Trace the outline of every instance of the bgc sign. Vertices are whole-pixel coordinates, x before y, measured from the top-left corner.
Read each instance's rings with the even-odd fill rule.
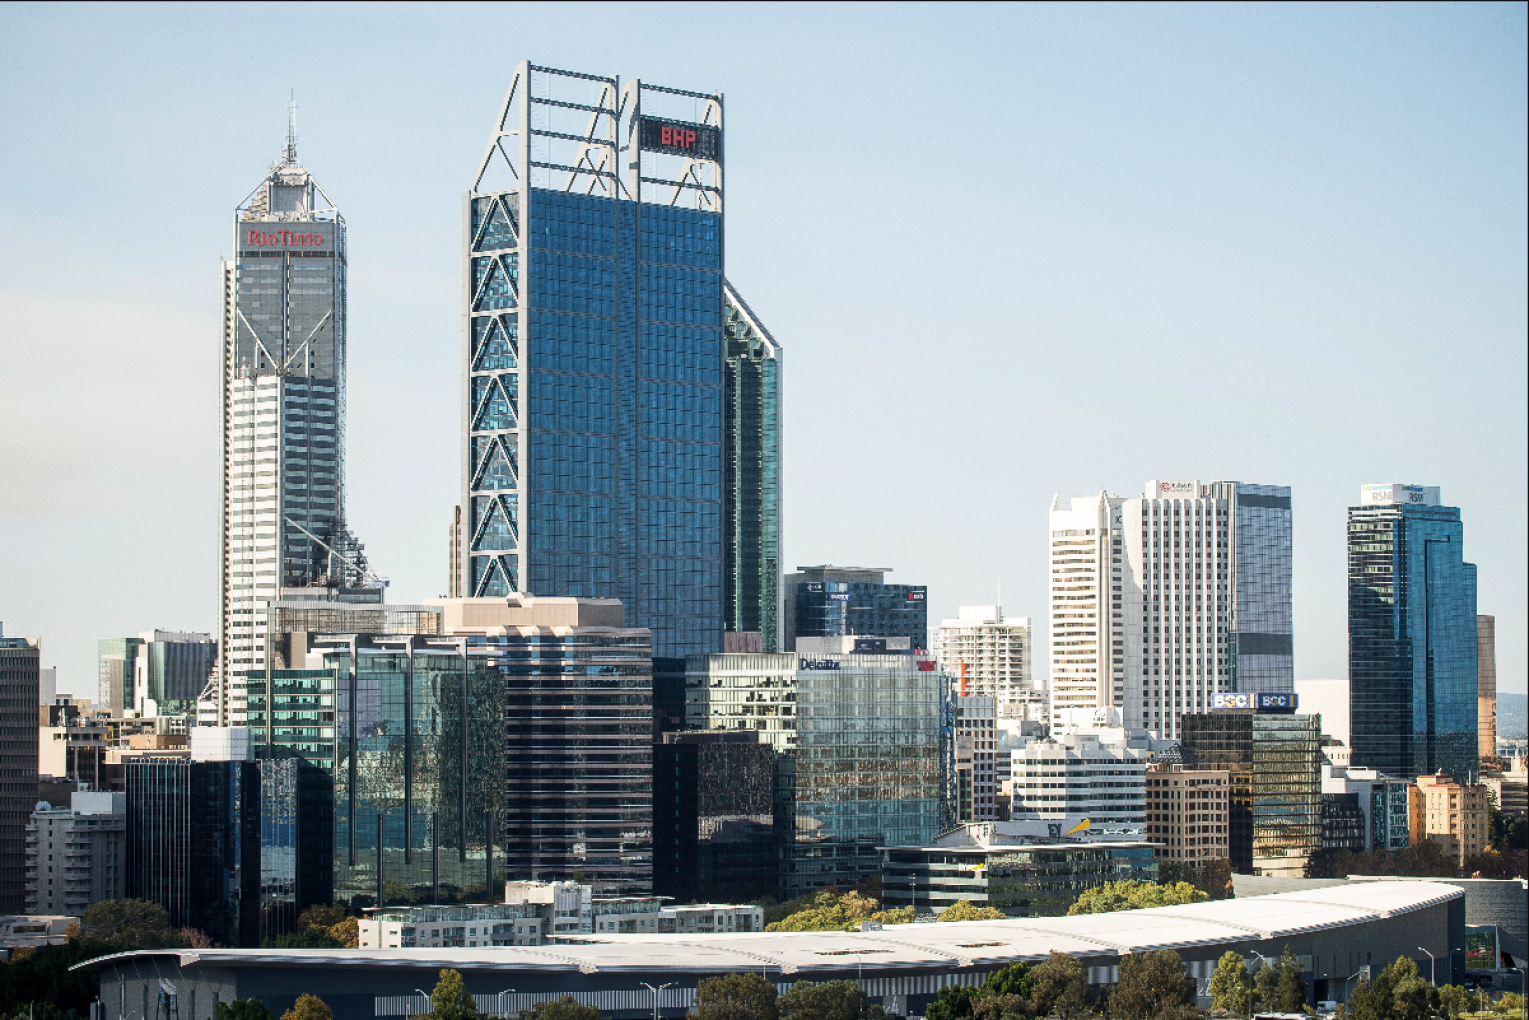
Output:
[[[706,160],[720,162],[721,154],[721,131],[716,127],[693,123],[662,120],[644,117],[640,119],[639,140],[642,150],[659,151]]]
[[[1252,710],[1257,712],[1280,713],[1295,713],[1299,698],[1293,693],[1247,692],[1222,692],[1213,694],[1211,706],[1212,710]]]

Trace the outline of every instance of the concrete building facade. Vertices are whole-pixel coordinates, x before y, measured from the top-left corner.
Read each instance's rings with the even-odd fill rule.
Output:
[[[26,837],[27,912],[33,914],[58,914],[80,916],[87,907],[99,901],[122,899],[126,889],[126,794],[113,792],[74,792],[67,805],[54,806],[40,801],[32,814]]]
[[[933,649],[943,671],[953,677],[963,678],[971,694],[995,698],[1000,707],[1013,703],[1029,704],[1045,694],[1033,684],[1031,620],[1027,617],[1005,617],[1001,606],[960,606],[957,618],[943,620],[934,636]]]
[[[1150,839],[1160,845],[1159,858],[1199,866],[1213,859],[1229,857],[1230,771],[1203,769],[1188,765],[1167,763],[1148,767],[1146,778],[1147,833]]]
[[[1441,773],[1427,776],[1418,776],[1409,790],[1409,816],[1410,842],[1416,844],[1425,841],[1435,842],[1461,867],[1470,858],[1482,853],[1490,839],[1490,799],[1488,787],[1478,783],[1461,782]]]

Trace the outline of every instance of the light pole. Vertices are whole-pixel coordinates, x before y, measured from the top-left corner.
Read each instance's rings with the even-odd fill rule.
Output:
[[[1250,1020],[1253,1015],[1253,1004],[1254,978],[1256,975],[1256,970],[1250,970],[1248,984],[1248,1015]],[[1268,960],[1254,950],[1253,954],[1260,961],[1266,963]]]
[[[653,992],[654,1000],[654,1020],[660,1020],[660,994],[663,989],[673,986],[675,982],[666,983],[656,987],[646,982],[639,982]]]
[[[417,988],[414,990],[427,1001],[427,1009],[433,1009],[433,1003],[431,1003],[431,997],[421,989]]]
[[[1430,984],[1435,986],[1435,959],[1433,954],[1425,948],[1420,946],[1419,950],[1424,952],[1430,957]]]
[[[1344,1000],[1345,1006],[1349,1006],[1349,994],[1350,982],[1355,978],[1366,972],[1362,967],[1361,969],[1348,976],[1345,980],[1345,987]]]
[[[497,996],[500,1016],[504,1017],[508,1015],[505,1009],[504,996],[515,992],[514,988],[508,988],[499,992]]]

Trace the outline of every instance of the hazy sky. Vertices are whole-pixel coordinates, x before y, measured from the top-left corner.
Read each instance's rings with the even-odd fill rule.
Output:
[[[219,257],[230,249],[230,214],[280,152],[290,89],[299,101],[300,156],[346,215],[350,230],[349,517],[398,603],[444,592],[447,528],[458,485],[461,199],[518,60],[727,94],[728,274],[785,347],[786,563],[892,565],[894,579],[931,586],[931,621],[1002,596],[1009,614],[1045,617],[1048,503],[1103,487],[1135,497],[1153,476],[1283,483],[1294,487],[1296,676],[1341,677],[1346,669],[1344,514],[1364,481],[1442,485],[1445,502],[1463,507],[1467,556],[1480,566],[1480,612],[1497,614],[1499,682],[1522,692],[1526,657],[1526,5],[1081,6],[535,5],[502,7],[0,5],[0,615],[7,632],[38,636],[64,690],[95,695],[95,639],[150,630],[216,627]]]

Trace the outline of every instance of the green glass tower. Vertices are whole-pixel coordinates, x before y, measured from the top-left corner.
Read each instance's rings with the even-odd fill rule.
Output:
[[[780,651],[781,453],[781,348],[729,281],[724,284],[726,345],[724,467],[724,626],[730,651]],[[753,640],[742,636],[759,634],[758,647],[747,647]]]

